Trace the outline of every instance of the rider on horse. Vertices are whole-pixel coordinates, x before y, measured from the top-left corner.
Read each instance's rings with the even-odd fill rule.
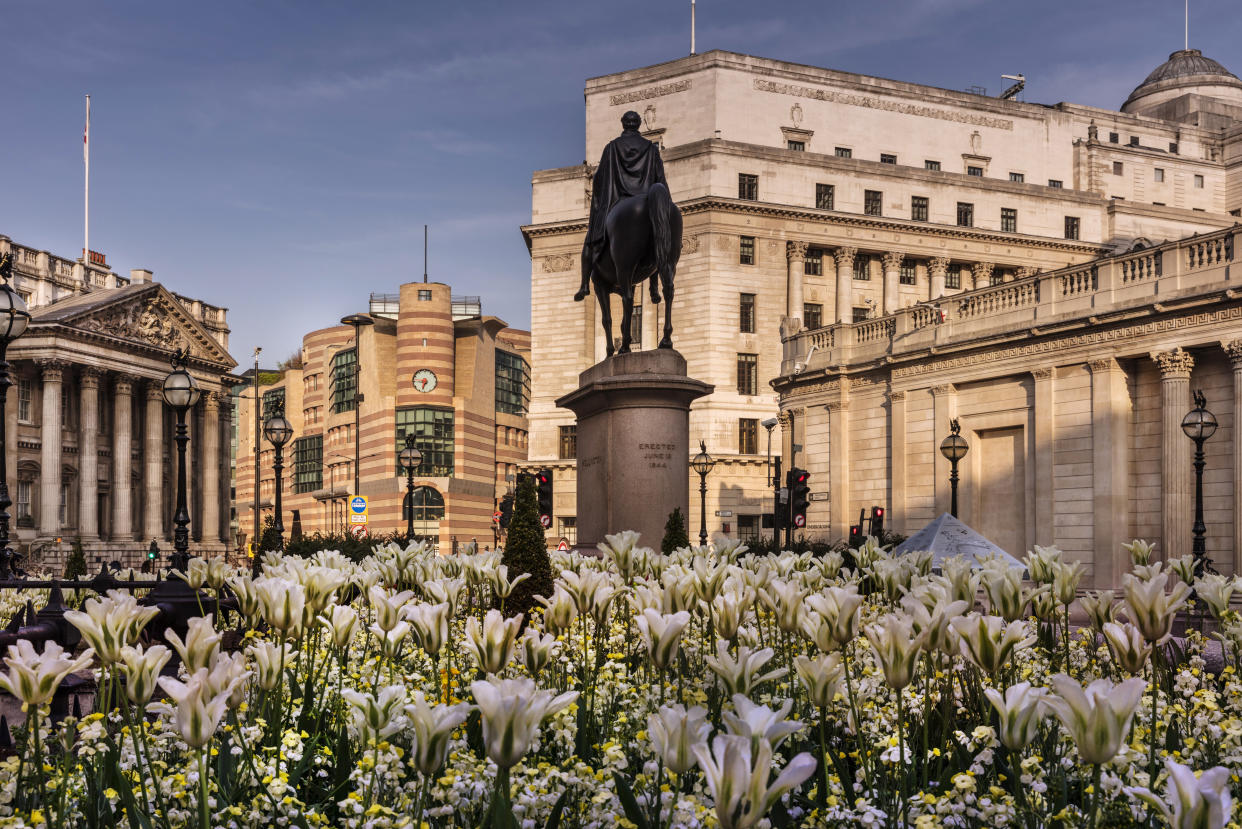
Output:
[[[628,111],[620,118],[624,132],[605,147],[593,179],[591,206],[587,232],[582,253],[582,279],[580,288],[573,298],[581,302],[590,292],[590,278],[605,250],[606,244],[605,222],[610,210],[624,198],[646,194],[655,183],[667,184],[658,145],[644,138],[638,131],[642,117],[634,111]]]

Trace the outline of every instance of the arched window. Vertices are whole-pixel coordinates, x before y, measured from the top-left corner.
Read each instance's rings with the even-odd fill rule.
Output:
[[[445,512],[443,495],[432,487],[422,486],[414,489],[412,494],[413,518],[414,522],[437,522],[443,519]],[[406,496],[406,509],[408,515],[410,497]]]

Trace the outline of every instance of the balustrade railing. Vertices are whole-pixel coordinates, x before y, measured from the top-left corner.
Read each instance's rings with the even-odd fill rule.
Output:
[[[1162,274],[1162,265],[1163,257],[1160,251],[1156,251],[1122,260],[1118,263],[1121,270],[1123,284],[1127,284],[1153,278],[1159,278]]]
[[[1009,283],[997,288],[985,289],[968,295],[959,302],[957,316],[962,319],[997,313],[1038,304],[1039,300],[1039,281],[1030,281]]]
[[[1098,274],[1097,267],[1093,266],[1077,270],[1061,275],[1061,290],[1062,296],[1070,296],[1091,293],[1097,289],[1098,283]]]

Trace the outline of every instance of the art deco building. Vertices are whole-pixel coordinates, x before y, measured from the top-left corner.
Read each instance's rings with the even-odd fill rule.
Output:
[[[437,283],[402,284],[399,294],[371,294],[369,315],[374,324],[359,327],[360,343],[349,325],[336,325],[306,334],[295,366],[285,367],[277,382],[259,386],[260,415],[265,418],[279,401],[294,428],[294,438],[284,449],[283,507],[286,532],[341,532],[348,528],[346,501],[355,493],[368,497],[368,531],[373,536],[407,529],[402,507],[407,491],[406,472],[397,460],[407,434],[413,434],[424,459],[415,474],[414,508],[415,532],[449,550],[454,541],[495,544],[493,513],[526,457],[529,386],[529,332],[510,329],[502,319],[483,315],[479,297],[453,297],[448,285]],[[241,529],[253,535],[254,449],[253,391],[239,389],[236,467],[237,516]],[[270,515],[274,504],[273,448],[261,439],[259,507],[263,515]],[[354,493],[354,460],[358,460],[359,491]],[[360,429],[355,453],[355,423]]]
[[[964,336],[971,326],[955,310],[985,288],[1031,292],[1042,277],[1117,252],[1230,228],[1242,205],[1242,143],[1238,137],[1242,82],[1194,50],[1175,53],[1115,111],[1067,103],[1043,105],[717,51],[587,81],[585,157],[594,162],[629,108],[642,113],[644,135],[660,143],[671,190],[684,215],[685,228],[673,310],[676,347],[688,358],[690,376],[715,385],[716,393],[692,404],[691,441],[702,438],[719,462],[709,478],[708,530],[757,535],[771,503],[762,420],[781,414],[784,425],[773,434],[773,454],[811,471],[816,500],[808,533],[839,537],[859,505],[891,504],[901,527],[915,526],[933,511],[927,495],[903,501],[890,492],[887,421],[855,419],[851,439],[872,448],[847,468],[855,485],[846,499],[838,475],[832,479],[823,406],[777,402],[779,395],[858,371],[842,347],[857,341],[880,366],[911,337],[902,320],[948,318],[937,336]],[[579,373],[605,355],[594,303],[573,304],[593,168],[577,165],[534,173],[531,223],[522,228],[532,256],[532,350],[535,368],[531,412],[531,465],[555,465],[557,517],[565,533],[576,520],[572,415],[553,402],[576,386]],[[642,348],[654,347],[661,308],[644,303],[634,328]],[[1040,514],[1024,526],[1050,528],[1052,516]],[[900,505],[918,503],[921,511],[898,515]],[[1098,279],[1100,268],[1089,265],[1082,279]]]
[[[89,562],[119,560],[132,566],[144,557],[152,539],[168,555],[171,545],[176,453],[172,439],[174,415],[162,398],[162,385],[174,350],[189,348],[189,370],[204,393],[189,414],[188,489],[191,518],[192,551],[218,555],[228,547],[228,408],[222,381],[236,365],[229,354],[226,309],[169,292],[148,270],[132,269],[128,278],[111,272],[103,255],[92,251],[89,266],[0,237],[0,254],[11,252],[14,259],[14,287],[33,310],[30,327],[7,351],[16,379],[7,406],[7,456],[14,546],[35,565],[60,570],[72,541],[81,540]]]

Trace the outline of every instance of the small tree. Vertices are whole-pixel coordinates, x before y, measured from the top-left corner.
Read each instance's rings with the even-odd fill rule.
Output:
[[[510,581],[525,572],[532,576],[516,585],[505,603],[504,612],[509,617],[527,613],[535,606],[535,596],[551,597],[553,583],[550,560],[547,552],[544,531],[539,519],[534,478],[524,474],[519,479],[512,518],[508,530],[507,541],[501,563],[507,566]]]
[[[266,552],[280,549],[280,536],[276,529],[273,516],[269,515],[264,518],[263,529],[260,538],[258,548],[258,554],[261,555]]]
[[[684,516],[682,515],[679,507],[676,507],[670,515],[666,524],[664,537],[662,541],[661,550],[663,554],[668,555],[680,548],[689,546],[689,539]]]
[[[66,564],[64,575],[64,579],[73,579],[87,574],[87,565],[82,542],[80,538],[75,538],[71,545],[71,552]]]

